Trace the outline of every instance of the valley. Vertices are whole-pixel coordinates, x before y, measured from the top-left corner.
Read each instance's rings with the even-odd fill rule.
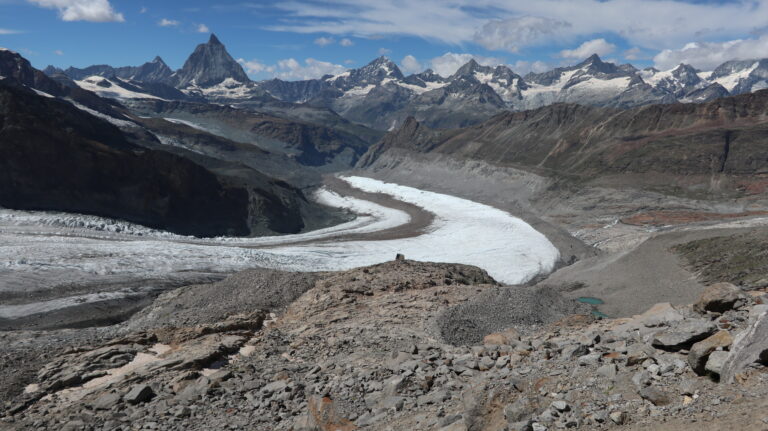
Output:
[[[307,80],[254,80],[213,33],[174,71],[158,56],[141,66],[35,67],[20,53],[0,48],[0,381],[0,429],[125,430],[154,429],[236,429],[326,431],[366,429],[462,431],[584,429],[764,429],[768,374],[768,275],[768,59],[729,60],[707,72],[685,64],[663,71],[604,61],[596,53],[575,65],[521,75],[504,65],[486,67],[472,58],[447,77],[428,70],[407,75],[384,55],[362,67]]]

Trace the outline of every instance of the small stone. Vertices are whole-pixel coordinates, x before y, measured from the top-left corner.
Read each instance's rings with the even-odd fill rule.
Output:
[[[552,402],[551,406],[557,410],[557,411],[562,412],[569,411],[570,407],[566,401],[561,400],[557,400],[557,401]]]
[[[597,374],[606,378],[612,380],[616,378],[618,371],[618,367],[614,364],[607,364],[598,368],[596,371]]]
[[[656,406],[662,406],[667,405],[671,403],[671,399],[667,393],[658,389],[654,387],[649,386],[643,388],[639,390],[639,395],[644,399],[648,400]]]
[[[495,365],[495,361],[488,356],[483,356],[480,360],[478,364],[478,369],[481,371],[486,371],[494,367]]]
[[[627,413],[622,411],[615,411],[611,413],[610,412],[609,418],[610,416],[611,421],[618,425],[621,425],[625,423],[627,419]]]

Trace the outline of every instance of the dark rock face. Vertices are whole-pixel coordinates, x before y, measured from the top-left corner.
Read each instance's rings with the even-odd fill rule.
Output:
[[[161,151],[146,150],[132,144],[120,130],[108,123],[76,108],[66,102],[36,95],[30,90],[4,79],[0,85],[0,206],[17,209],[70,211],[118,218],[177,233],[200,236],[231,235],[249,235],[254,225],[264,225],[276,232],[296,232],[303,228],[303,222],[289,189],[283,196],[270,189],[248,188],[246,184],[234,185],[192,161]]]
[[[117,128],[73,107],[66,102],[40,97],[20,87],[2,84],[0,93],[0,206],[17,209],[70,211],[115,217],[178,233],[205,236],[228,234],[233,235],[249,235],[248,216],[249,195],[245,189],[223,186],[212,173],[189,161],[160,151],[141,151],[127,140]]]
[[[174,77],[176,86],[181,88],[193,84],[203,87],[213,86],[222,82],[227,78],[231,78],[239,82],[246,83],[250,81],[243,69],[230,55],[223,44],[212,34],[208,43],[198,45],[197,47]]]

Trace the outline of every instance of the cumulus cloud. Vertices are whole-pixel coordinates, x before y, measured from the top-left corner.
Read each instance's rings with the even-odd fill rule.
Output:
[[[266,64],[256,60],[246,60],[241,58],[236,61],[242,65],[248,75],[257,75],[280,78],[286,80],[302,80],[318,78],[328,74],[334,75],[344,72],[347,68],[343,66],[310,58],[306,59],[303,64],[293,58],[279,60],[276,64],[272,65]]]
[[[381,56],[387,55],[391,53],[392,52],[391,49],[385,48],[384,49],[383,47],[378,49],[378,54]]]
[[[63,56],[64,54],[65,53],[61,50],[54,50],[53,53],[59,56]]]
[[[407,74],[418,73],[424,69],[421,63],[412,55],[407,55],[400,61],[400,67],[403,73]]]
[[[500,58],[479,56],[466,53],[456,53],[448,52],[439,57],[433,58],[430,62],[432,70],[436,73],[446,78],[456,72],[456,70],[468,62],[473,59],[478,63],[482,65],[494,66],[505,63]]]
[[[204,24],[198,24],[196,31],[199,33],[210,33],[210,31],[209,27]]]
[[[339,44],[344,47],[349,47],[354,45],[353,41],[351,39],[347,38],[344,38],[339,41]]]
[[[264,72],[274,73],[275,70],[274,66],[269,66],[262,63],[257,60],[252,60],[248,61],[242,58],[238,58],[237,62],[242,65],[248,75],[255,75]]]
[[[169,20],[171,19],[162,18],[158,23],[159,26],[164,27],[168,27],[177,26],[180,24],[179,21],[175,20]]]
[[[125,21],[122,13],[115,11],[108,0],[26,0],[29,2],[44,8],[58,9],[60,18],[64,21],[79,21],[102,22],[121,22]]]
[[[700,42],[688,43],[680,49],[665,49],[653,58],[655,66],[662,70],[670,69],[681,63],[685,63],[704,70],[711,70],[726,61],[733,60],[747,60],[768,57],[768,33],[756,39],[740,39],[723,42]]]
[[[530,1],[484,0],[478,4],[477,0],[424,0],[409,3],[407,13],[403,12],[402,2],[389,2],[378,0],[326,0],[320,3],[314,0],[294,0],[275,4],[288,18],[268,27],[272,30],[305,33],[323,33],[340,36],[352,34],[361,37],[411,36],[458,45],[475,42],[488,49],[519,53],[523,48],[551,42],[572,43],[608,34],[625,40],[629,46],[639,48],[646,52],[677,49],[690,41],[711,42],[750,38],[751,32],[765,28],[768,5],[768,0],[701,1],[669,0],[542,0]],[[488,11],[493,11],[494,19],[489,19]]]
[[[314,44],[323,47],[334,43],[334,39],[330,37],[320,37],[314,40]]]
[[[303,65],[292,58],[277,61],[277,67],[276,76],[282,79],[291,80],[302,80],[318,78],[328,74],[333,75],[340,74],[347,69],[343,66],[310,58],[305,60]]]
[[[564,58],[581,59],[587,58],[593,54],[596,54],[600,56],[604,56],[611,53],[616,49],[615,45],[608,42],[604,38],[600,38],[584,42],[576,48],[571,50],[562,50],[559,55]]]
[[[493,50],[501,50],[516,53],[523,47],[547,42],[558,36],[562,30],[572,26],[568,22],[549,18],[533,16],[524,16],[500,20],[492,20],[483,25],[474,35],[473,40],[485,48]]]

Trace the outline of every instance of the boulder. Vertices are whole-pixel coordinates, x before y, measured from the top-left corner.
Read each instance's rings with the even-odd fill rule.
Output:
[[[713,322],[705,319],[688,319],[678,323],[667,330],[661,331],[656,333],[652,340],[652,346],[661,349],[675,351],[689,347],[696,342],[705,339],[715,331],[717,327]]]
[[[733,340],[728,331],[722,330],[709,337],[696,343],[691,348],[687,360],[688,363],[697,374],[702,375],[706,373],[705,367],[710,354],[719,348],[724,348],[730,346]]]
[[[722,313],[732,309],[742,296],[738,287],[730,283],[717,283],[707,288],[702,294],[699,299],[694,305],[694,309],[700,313],[713,312]]]
[[[667,405],[671,403],[671,397],[667,393],[652,386],[648,386],[643,388],[639,390],[639,394],[642,398],[647,400],[657,406],[662,406]]]
[[[710,373],[718,375],[718,376],[722,374],[723,367],[729,356],[728,352],[720,351],[715,351],[710,355],[705,366],[705,370]]]
[[[751,322],[747,329],[737,335],[731,347],[729,356],[721,367],[720,380],[727,383],[732,382],[735,375],[742,372],[744,368],[755,362],[768,362],[768,309],[763,308],[762,311],[751,319]]]
[[[155,392],[149,385],[145,384],[137,384],[130,389],[123,397],[124,401],[130,404],[137,404],[145,402],[150,400],[155,396]]]

